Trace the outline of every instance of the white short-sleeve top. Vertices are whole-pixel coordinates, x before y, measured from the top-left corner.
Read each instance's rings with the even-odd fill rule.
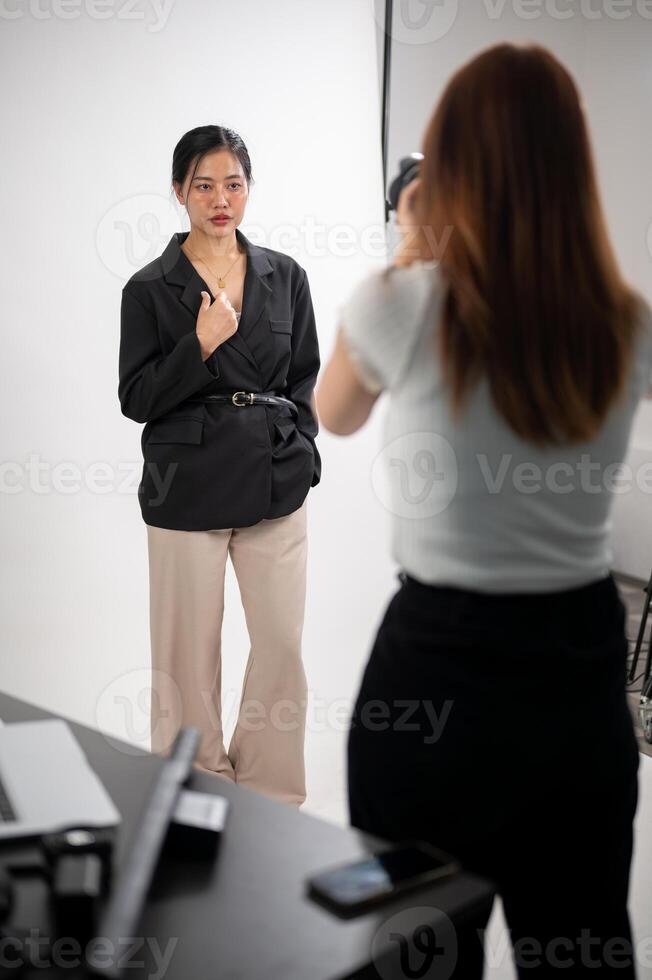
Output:
[[[642,395],[652,388],[652,311],[646,302],[640,308],[643,325],[624,397],[609,413],[598,436],[593,441],[543,450],[519,438],[495,411],[486,380],[480,382],[469,399],[465,414],[454,423],[440,373],[434,341],[445,288],[436,262],[416,262],[405,268],[392,268],[386,282],[378,272],[367,276],[340,308],[340,322],[346,346],[366,388],[389,393],[382,450],[372,466],[371,483],[391,518],[392,557],[409,574],[420,581],[488,592],[544,592],[578,587],[609,574],[613,557],[610,547],[611,511],[614,495],[636,486],[642,476],[624,465],[634,413]],[[652,472],[644,475],[652,493]]]

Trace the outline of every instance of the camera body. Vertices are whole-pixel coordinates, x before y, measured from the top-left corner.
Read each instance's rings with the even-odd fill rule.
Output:
[[[390,184],[386,202],[386,220],[388,220],[390,211],[397,209],[399,199],[401,191],[415,178],[419,175],[420,162],[424,159],[423,154],[419,152],[415,152],[407,156],[400,159],[399,166],[399,172],[393,179]]]

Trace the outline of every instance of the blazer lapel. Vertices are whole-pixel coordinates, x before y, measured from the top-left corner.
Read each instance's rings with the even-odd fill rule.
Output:
[[[246,341],[259,320],[272,293],[271,279],[273,267],[264,251],[246,238],[237,228],[236,237],[247,253],[247,267],[245,276],[241,317],[236,334],[224,341],[259,369],[259,365]],[[184,286],[181,301],[196,319],[201,305],[201,291],[205,290],[214,298],[209,288],[180,247],[189,233],[177,232],[172,237],[161,257],[165,281],[169,283]]]

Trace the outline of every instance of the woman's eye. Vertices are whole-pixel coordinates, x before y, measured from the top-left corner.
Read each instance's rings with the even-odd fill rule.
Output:
[[[197,185],[198,189],[204,189],[202,188],[210,189],[211,185],[210,185],[206,183],[201,183],[203,184]],[[242,184],[235,182],[234,182],[229,185],[230,187],[241,188]]]

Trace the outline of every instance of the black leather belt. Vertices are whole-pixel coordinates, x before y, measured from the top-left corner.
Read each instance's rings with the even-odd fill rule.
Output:
[[[298,411],[296,405],[290,400],[272,393],[238,391],[231,394],[210,394],[191,399],[193,401],[205,401],[230,403],[238,407],[245,407],[251,405],[262,404],[283,406],[289,408],[294,415],[298,416]]]

